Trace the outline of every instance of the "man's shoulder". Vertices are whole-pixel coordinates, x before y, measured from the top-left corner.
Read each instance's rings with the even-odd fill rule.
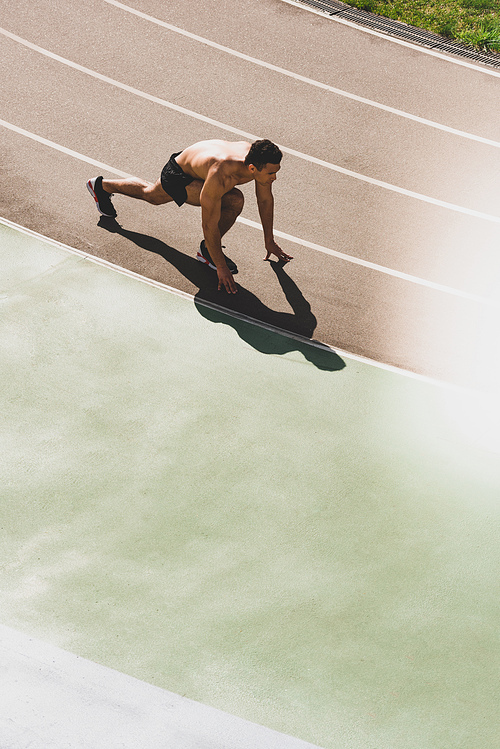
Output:
[[[229,182],[236,184],[239,182],[241,176],[242,166],[241,161],[235,159],[231,156],[225,156],[221,155],[213,158],[209,168],[208,177],[225,184]]]
[[[221,152],[211,154],[210,160],[212,163],[212,167],[220,171],[229,173],[242,168],[241,167],[243,162],[232,154]]]

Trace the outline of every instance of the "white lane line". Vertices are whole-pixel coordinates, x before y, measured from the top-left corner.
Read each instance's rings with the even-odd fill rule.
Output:
[[[500,149],[500,142],[479,136],[435,122],[351,93],[309,78],[259,59],[247,55],[187,31],[137,10],[116,0],[103,0],[107,3],[143,19],[200,43],[256,65],[340,96],[381,110],[439,130]]]
[[[103,163],[81,154],[73,150],[53,142],[38,135],[34,134],[8,122],[0,119],[0,125],[19,134],[29,138],[37,142],[59,151],[67,155],[95,166],[99,168],[110,172],[124,178],[132,177],[133,175],[114,169]]]
[[[245,138],[251,141],[256,140],[262,137],[225,124],[155,96],[151,95],[96,72],[42,48],[9,32],[4,29],[0,28],[0,33],[14,41],[28,48],[78,71],[132,94],[180,113]],[[437,199],[378,180],[303,153],[279,144],[282,151],[301,159],[363,182],[436,206],[484,220],[500,224],[500,217]]]
[[[451,56],[448,56],[442,53],[397,38],[392,36],[360,25],[348,20],[339,17],[335,15],[331,16],[325,12],[302,4],[293,0],[281,0],[297,8],[314,13],[328,19],[382,39],[440,59],[487,75],[500,78],[500,72],[495,71]]]
[[[360,265],[384,274],[438,291],[456,296],[476,302],[493,306],[500,306],[500,301],[496,301],[492,299],[456,289],[448,286],[436,283],[380,265],[354,257],[296,237],[278,230],[274,230],[274,234],[279,237],[308,248],[340,259],[350,263]],[[259,223],[240,217],[237,220],[246,225],[258,229],[262,228]]]
[[[193,295],[136,273],[128,269],[105,260],[52,239],[4,218],[0,218],[0,223],[54,246],[59,247],[86,260],[102,266],[146,284],[191,301],[196,304],[214,309],[224,314],[249,323],[256,326],[294,340],[338,355],[348,359],[372,366],[382,370],[401,375],[435,386],[458,392],[473,392],[471,388],[441,380],[393,365],[388,364],[343,350],[280,328],[217,304],[197,298]]]
[[[498,306],[500,303],[490,298],[484,297],[443,285],[401,272],[330,249],[275,229],[274,234],[291,242],[332,256],[347,262],[358,265],[422,286],[490,306]],[[79,160],[98,167],[112,174],[125,178],[134,176],[86,156],[0,119],[0,125],[14,132]],[[240,216],[237,221],[247,226],[261,230],[261,224]]]

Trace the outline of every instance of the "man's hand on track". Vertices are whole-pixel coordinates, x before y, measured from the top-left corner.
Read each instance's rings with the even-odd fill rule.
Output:
[[[233,276],[229,270],[227,266],[223,267],[217,268],[218,282],[218,289],[219,291],[223,289],[229,293],[237,293],[237,287],[234,281]]]
[[[266,256],[263,261],[268,261],[271,255],[276,255],[280,261],[288,262],[293,259],[293,256],[289,255],[282,250],[277,244],[274,240],[266,244]]]

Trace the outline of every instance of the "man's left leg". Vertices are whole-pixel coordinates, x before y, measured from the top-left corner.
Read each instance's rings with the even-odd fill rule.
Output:
[[[234,224],[237,218],[241,214],[244,203],[244,197],[242,192],[238,188],[234,188],[224,195],[221,201],[221,214],[218,226],[221,238],[225,235]],[[204,238],[200,244],[200,248],[197,254],[197,258],[199,261],[209,265],[213,269],[217,269],[214,264],[206,247]],[[236,274],[238,271],[236,264],[231,259],[224,255],[226,262],[231,273]]]
[[[219,230],[222,238],[234,224],[237,218],[242,212],[244,204],[244,195],[238,188],[234,188],[224,195],[221,202],[221,216],[219,222]]]

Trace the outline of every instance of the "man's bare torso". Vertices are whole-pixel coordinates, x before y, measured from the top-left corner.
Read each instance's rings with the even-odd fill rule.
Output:
[[[191,145],[176,157],[176,161],[185,173],[196,179],[206,180],[209,172],[214,166],[223,170],[225,177],[229,177],[234,184],[243,184],[251,181],[252,177],[248,175],[244,162],[250,148],[251,144],[245,141],[233,142],[228,142],[221,140],[206,140]]]

